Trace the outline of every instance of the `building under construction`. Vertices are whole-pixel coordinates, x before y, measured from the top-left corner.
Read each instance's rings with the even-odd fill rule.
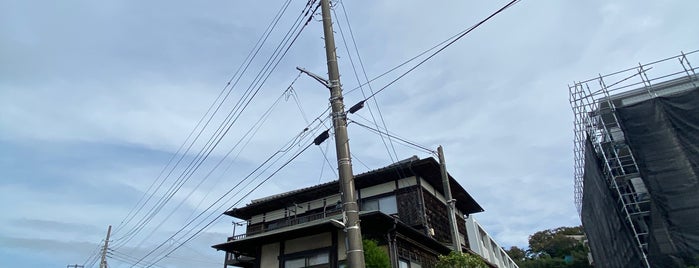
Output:
[[[575,201],[588,238],[595,266],[600,267],[685,267],[699,264],[699,77],[691,63],[699,64],[698,50],[620,71],[569,85],[571,107],[574,113],[575,135]]]

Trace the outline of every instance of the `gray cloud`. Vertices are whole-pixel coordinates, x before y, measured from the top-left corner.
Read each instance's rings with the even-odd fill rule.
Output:
[[[42,232],[61,232],[72,233],[77,234],[87,232],[96,232],[103,231],[98,229],[91,225],[75,223],[70,223],[39,219],[23,219],[12,220],[11,224],[22,227],[30,230],[34,230]]]
[[[251,3],[221,2],[189,4],[182,2],[105,2],[73,1],[50,4],[27,1],[4,1],[0,9],[0,67],[0,167],[5,171],[0,188],[0,202],[16,205],[0,218],[4,226],[0,235],[22,249],[38,243],[34,237],[19,241],[13,232],[54,224],[55,246],[60,242],[93,243],[102,239],[106,225],[119,223],[142,195],[252,47],[276,9],[261,8],[269,2]],[[527,235],[538,230],[579,223],[572,200],[572,116],[568,102],[567,84],[580,80],[694,49],[699,40],[692,4],[678,1],[638,4],[631,0],[609,3],[605,1],[569,2],[520,2],[375,97],[390,131],[430,147],[444,144],[450,171],[487,211],[475,216],[502,246],[526,245]],[[417,1],[383,1],[368,3],[344,2],[369,78],[379,74],[479,20],[503,3],[471,3],[459,0],[438,5]],[[232,186],[306,125],[292,99],[281,103],[226,174],[218,169],[164,225],[161,230],[177,230],[191,213],[197,213]],[[320,24],[313,21],[220,147],[164,211],[168,212],[202,181],[205,174],[296,77],[295,66],[302,66],[321,75],[326,74]],[[313,148],[243,201],[335,179],[327,166],[322,177],[319,168],[325,161],[319,149]],[[378,137],[352,124],[349,129],[356,173],[390,164],[389,155]],[[313,118],[327,106],[327,90],[304,75],[293,86],[308,117]],[[207,247],[223,240],[231,230],[223,218],[211,229],[216,232],[187,245],[217,259],[223,257]],[[354,88],[357,83],[339,33],[337,34],[344,89]],[[264,63],[261,56],[242,80],[232,99],[237,99]],[[398,158],[429,154],[396,145]],[[363,97],[358,90],[345,96],[348,107]],[[389,82],[399,71],[371,84],[375,90]],[[167,236],[165,231],[156,233],[150,243],[162,242]],[[268,44],[273,44],[284,32],[276,32]],[[259,55],[269,55],[273,46],[266,46]],[[85,229],[85,235],[76,235],[73,228]],[[231,101],[222,107],[225,112],[234,107]],[[285,31],[290,21],[283,21],[279,31]],[[359,113],[370,119],[367,108]],[[327,156],[334,162],[332,147]],[[172,180],[184,170],[177,169]],[[41,240],[39,231],[31,235]]]

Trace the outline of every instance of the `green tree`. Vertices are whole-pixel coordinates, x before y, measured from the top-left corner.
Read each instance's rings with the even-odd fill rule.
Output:
[[[510,257],[522,268],[587,268],[591,267],[587,260],[587,255],[588,251],[579,238],[585,233],[580,225],[575,227],[562,227],[540,231],[533,234],[529,237],[529,249],[525,250],[515,247],[511,247],[507,252]]]
[[[582,243],[574,238],[572,237],[583,234],[581,227],[559,227],[559,228],[540,231],[533,234],[529,237],[529,247],[531,253],[537,256],[544,254],[556,258],[562,258],[574,250],[582,247]]]
[[[527,251],[518,247],[514,246],[511,246],[509,250],[505,250],[510,258],[511,258],[518,264],[525,260],[527,256]]]
[[[376,241],[372,240],[364,239],[363,244],[365,263],[365,268],[389,268],[391,267],[389,255],[383,249],[379,247]]]
[[[458,253],[453,251],[448,255],[443,255],[439,256],[439,259],[436,267],[439,268],[486,268],[488,267],[484,261],[478,256],[473,255],[468,253]]]

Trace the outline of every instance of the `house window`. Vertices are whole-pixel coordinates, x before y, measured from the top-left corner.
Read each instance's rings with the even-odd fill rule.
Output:
[[[397,204],[395,195],[388,196],[377,198],[372,198],[363,200],[361,210],[364,211],[375,211],[377,210],[389,215],[398,213],[397,208]]]
[[[323,252],[321,253],[313,254],[285,260],[284,265],[285,268],[322,268],[329,267],[329,256],[328,252]]]

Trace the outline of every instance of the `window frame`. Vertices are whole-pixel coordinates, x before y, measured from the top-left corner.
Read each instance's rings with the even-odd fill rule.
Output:
[[[362,198],[360,206],[360,211],[378,211],[388,215],[395,215],[399,214],[398,207],[398,203],[397,196],[395,192],[391,192],[382,194],[365,198]],[[383,200],[387,199],[392,198],[391,203],[395,206],[393,206],[391,211],[387,211],[383,209],[381,205]],[[366,205],[370,203],[375,203],[376,209],[366,209]]]
[[[279,260],[281,267],[286,268],[287,266],[287,261],[292,261],[300,259],[304,259],[304,268],[323,267],[332,267],[333,256],[331,255],[332,247],[323,247],[325,248],[320,248],[308,250],[287,254],[280,256]],[[309,265],[309,259],[316,256],[324,254],[327,256],[327,262],[313,265]]]

